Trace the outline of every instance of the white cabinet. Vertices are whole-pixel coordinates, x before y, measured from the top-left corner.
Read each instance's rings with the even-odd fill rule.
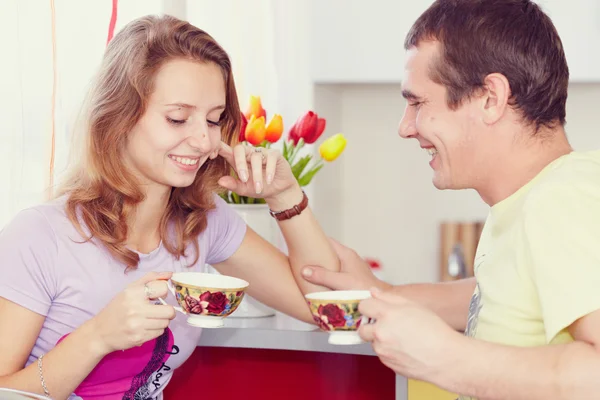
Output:
[[[571,82],[600,82],[600,0],[539,0],[538,3],[553,21],[562,40],[570,71]]]
[[[403,42],[406,34],[417,17],[431,4],[430,0],[403,1],[397,0],[311,0],[312,25],[311,34],[311,67],[312,77],[315,82],[342,83],[363,82],[399,82],[402,75],[404,56]]]
[[[416,0],[411,2],[398,0],[311,0],[311,78],[318,83],[396,83],[401,81],[405,54],[403,44],[406,34],[419,15],[431,4],[433,0]],[[600,82],[600,0],[539,0],[537,1],[553,20],[562,39],[570,69],[572,82]]]

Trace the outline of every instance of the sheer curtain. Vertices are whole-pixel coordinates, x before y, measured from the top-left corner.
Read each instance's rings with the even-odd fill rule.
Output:
[[[69,134],[91,80],[99,64],[106,45],[108,29],[112,10],[112,0],[77,1],[69,0],[1,0],[0,13],[3,22],[0,26],[1,41],[4,52],[0,70],[0,229],[20,210],[45,200],[51,193],[48,186],[55,182],[66,166],[70,142]],[[118,4],[116,32],[126,23],[139,16],[162,11],[162,0],[131,1],[127,0]]]
[[[213,36],[229,54],[232,62],[240,106],[245,110],[250,95],[257,95],[261,97],[268,119],[275,113],[280,114],[278,92],[278,72],[276,68],[274,20],[272,0],[255,0],[251,1],[243,0],[223,1],[201,0],[187,0],[186,5],[186,18],[193,24]]]
[[[114,0],[77,1],[73,0],[1,0],[0,13],[3,19],[0,30],[4,53],[0,73],[0,230],[19,210],[46,200],[51,193],[48,188],[51,183],[56,183],[66,166],[71,140],[69,136],[87,90],[105,49]],[[261,96],[269,118],[275,113],[282,114],[287,129],[310,105],[312,92],[308,77],[305,40],[307,36],[301,29],[307,29],[303,2],[281,2],[277,0],[233,0],[229,1],[199,0],[119,0],[118,4],[115,34],[126,23],[142,15],[167,12],[188,20],[216,38],[231,56],[241,105],[244,110],[251,94]]]

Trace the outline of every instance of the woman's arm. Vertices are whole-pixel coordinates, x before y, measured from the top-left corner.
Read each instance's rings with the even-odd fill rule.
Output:
[[[261,302],[295,318],[310,323],[314,322],[304,297],[298,286],[290,268],[288,257],[248,227],[241,245],[233,255],[224,261],[213,265],[221,274],[238,277],[250,283],[247,293]]]
[[[171,277],[171,272],[163,273],[150,272],[137,281],[133,282],[113,299],[101,312],[71,333],[42,358],[42,371],[45,384],[53,399],[67,399],[102,359],[106,355],[115,351],[128,349],[137,346],[162,335],[170,320],[176,316],[172,306],[150,304],[144,287],[148,286],[153,294],[151,299],[167,296],[168,290],[165,281]],[[43,326],[45,317],[0,296],[0,352],[2,356],[0,364],[0,387],[7,387],[45,395],[37,362],[24,367]]]
[[[298,182],[292,173],[289,163],[276,150],[259,148],[255,149],[239,144],[233,149],[223,142],[218,152],[235,170],[240,179],[229,176],[222,177],[219,181],[220,185],[242,196],[263,197],[272,211],[277,212],[290,209],[302,202],[303,194]],[[302,279],[301,270],[305,265],[317,265],[337,273],[340,269],[340,263],[334,250],[315,218],[309,205],[299,214],[289,219],[278,222],[288,248],[288,258],[272,246],[263,245],[249,250],[251,254],[240,248],[240,251],[257,261],[235,260],[244,265],[251,263],[248,273],[254,274],[260,268],[284,269],[293,271],[291,275],[295,280],[295,284],[304,293],[331,290],[325,287],[316,285]],[[273,285],[280,285],[279,281],[273,279],[268,274],[261,278]],[[269,266],[254,268],[259,264],[269,262]]]
[[[311,283],[302,278],[301,270],[307,265],[317,265],[334,272],[340,272],[340,261],[330,242],[320,226],[310,208],[310,199],[309,205],[298,215],[287,220],[277,221],[286,242],[288,249],[288,256],[295,280],[304,294],[319,291],[327,291],[332,289]],[[273,199],[268,199],[267,202],[271,210],[275,212],[290,209],[299,204],[304,196],[300,186],[295,186],[289,192],[285,192]]]
[[[269,306],[303,321],[314,323],[303,294],[312,292],[329,289],[309,283],[301,277],[301,270],[305,265],[316,264],[331,270],[339,270],[339,260],[308,206],[302,213],[288,220],[278,222],[290,252],[288,257],[248,227],[240,248],[225,261],[213,265],[220,273],[241,278],[249,282],[248,294]],[[298,187],[297,192],[278,198],[277,202],[268,202],[273,211],[288,209],[299,203],[304,195]]]
[[[0,365],[0,387],[11,388],[39,394],[45,394],[43,388],[37,362],[24,367],[42,327],[45,317],[17,304],[0,297],[0,351],[2,361]],[[85,323],[43,357],[42,362],[43,377],[47,387],[53,399],[67,399],[100,361],[103,356],[99,348],[96,348],[93,333]]]

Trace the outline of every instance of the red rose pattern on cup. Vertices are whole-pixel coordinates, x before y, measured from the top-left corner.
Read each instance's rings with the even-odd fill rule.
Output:
[[[321,318],[325,323],[334,327],[342,327],[346,325],[345,314],[343,310],[334,304],[328,304],[324,306],[322,305],[319,306],[318,311],[319,315],[321,315]]]
[[[230,306],[229,301],[225,295],[221,292],[212,293],[208,292],[204,292],[200,297],[201,302],[207,301],[207,305],[206,307],[209,313],[222,314],[225,310],[229,310]]]
[[[207,291],[202,293],[196,298],[197,293],[190,294],[188,290],[188,293],[182,294],[185,306],[184,308],[191,314],[202,315],[222,315],[229,314],[237,309],[244,293],[242,290],[235,293],[213,292]]]
[[[343,331],[354,331],[360,326],[361,318],[357,304],[334,304],[330,303],[324,304],[318,304],[309,301],[309,305],[315,321],[321,330],[326,331],[340,330]]]

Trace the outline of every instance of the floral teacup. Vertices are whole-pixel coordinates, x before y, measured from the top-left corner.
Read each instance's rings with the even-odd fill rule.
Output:
[[[205,328],[219,328],[224,326],[223,320],[237,309],[243,298],[249,283],[241,279],[223,275],[195,272],[180,272],[172,274],[171,281],[168,285],[170,290],[176,298],[180,307],[175,307],[176,310],[187,315],[187,323],[194,326]]]
[[[328,343],[343,345],[364,343],[357,332],[361,324],[367,319],[359,314],[358,307],[361,301],[370,297],[370,291],[366,290],[339,290],[337,291],[331,291],[311,293],[305,296],[314,319],[320,329],[329,333]]]

